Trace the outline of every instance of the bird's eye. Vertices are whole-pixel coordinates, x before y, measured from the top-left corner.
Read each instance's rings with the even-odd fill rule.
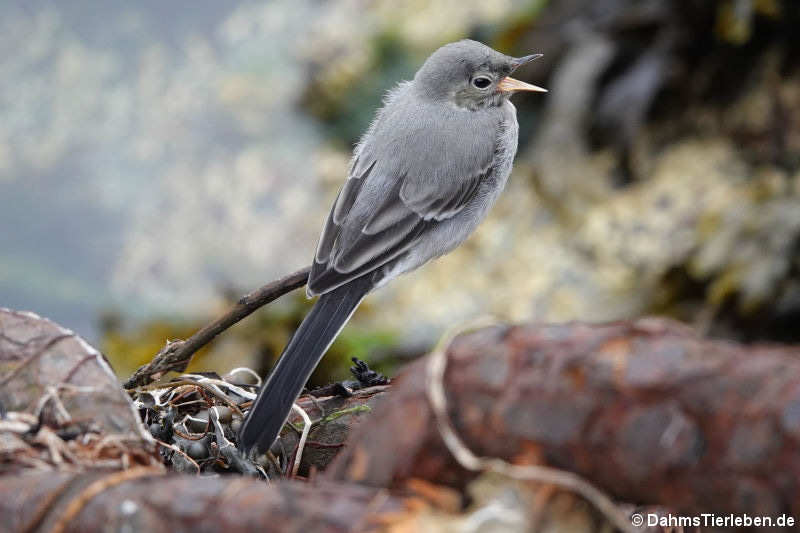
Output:
[[[491,83],[491,79],[484,76],[480,76],[473,79],[472,83],[476,88],[480,89],[484,89],[488,87]]]

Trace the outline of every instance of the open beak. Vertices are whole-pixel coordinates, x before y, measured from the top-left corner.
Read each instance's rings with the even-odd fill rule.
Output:
[[[547,89],[523,82],[508,76],[500,80],[497,88],[502,92],[515,92],[520,91],[543,92],[548,92]],[[513,63],[512,67],[512,71],[517,69],[519,67],[542,56],[542,54],[533,54],[524,57],[516,58]]]
[[[547,89],[524,82],[507,76],[500,81],[497,86],[501,92],[515,92],[520,91],[543,92],[548,92]]]

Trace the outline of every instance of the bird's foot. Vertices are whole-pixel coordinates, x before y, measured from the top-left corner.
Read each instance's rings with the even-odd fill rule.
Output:
[[[353,380],[345,380],[320,387],[309,392],[313,397],[335,396],[350,397],[354,391],[363,389],[368,387],[388,384],[390,380],[384,375],[369,368],[368,364],[354,357],[350,359],[355,363],[350,369],[351,374],[357,379]]]
[[[388,384],[389,380],[387,377],[380,373],[369,368],[367,363],[353,356],[351,359],[355,365],[350,368],[351,373],[362,386],[365,387]]]

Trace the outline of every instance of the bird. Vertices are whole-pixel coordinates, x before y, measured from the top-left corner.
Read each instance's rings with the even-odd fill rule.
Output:
[[[509,77],[517,68],[541,56],[536,54],[516,58],[499,52],[482,43],[466,39],[444,45],[431,54],[410,81],[404,81],[388,92],[368,129],[354,148],[347,176],[322,229],[311,266],[306,291],[308,297],[320,296],[291,338],[252,405],[239,432],[238,446],[246,453],[266,451],[276,439],[298,397],[317,364],[366,295],[391,280],[455,249],[478,227],[505,187],[517,149],[518,121],[510,96],[519,91],[548,92],[543,88]]]

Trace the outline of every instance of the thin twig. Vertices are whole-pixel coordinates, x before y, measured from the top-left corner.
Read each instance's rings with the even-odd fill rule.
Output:
[[[227,439],[224,434],[224,429],[219,419],[219,413],[217,405],[209,409],[209,417],[215,429],[216,443],[218,447],[219,453],[228,463],[228,467],[243,474],[250,476],[255,476],[264,470],[259,470],[253,462],[246,457],[242,452],[238,450],[234,443]]]
[[[452,330],[443,337],[430,357],[427,368],[427,394],[439,432],[447,448],[459,464],[464,468],[471,471],[490,471],[518,480],[535,481],[552,484],[580,495],[594,506],[617,528],[626,533],[637,533],[638,529],[634,527],[626,514],[605,494],[587,480],[572,472],[539,465],[514,465],[495,457],[478,457],[467,447],[455,430],[447,413],[447,403],[444,385],[444,376],[447,363],[447,349],[456,334],[465,331],[465,327],[458,331]]]
[[[209,378],[198,374],[185,374],[184,377],[195,380],[199,383],[207,384],[211,386],[215,386],[218,388],[225,388],[230,389],[230,391],[249,400],[254,400],[257,395],[248,391],[246,391],[240,387],[226,381],[213,378]]]
[[[300,406],[295,403],[292,407],[304,420],[304,425],[298,445],[298,447],[292,468],[291,476],[292,478],[296,477],[299,468],[302,455],[310,429],[312,424],[309,416]]]
[[[190,361],[194,353],[214,339],[217,335],[243,319],[261,307],[290,292],[305,285],[311,268],[307,267],[294,273],[267,284],[243,297],[225,314],[202,328],[186,340],[168,341],[164,348],[158,352],[151,362],[139,368],[124,384],[124,388],[129,389],[150,383],[168,371],[183,372]]]
[[[215,385],[189,379],[180,379],[182,380],[171,381],[166,383],[154,385],[146,385],[136,388],[140,392],[145,391],[179,387],[184,386],[195,386],[213,395],[227,405],[237,414],[243,418],[244,416],[238,405],[229,398]]]
[[[197,468],[197,473],[200,474],[200,465],[193,459],[188,456],[190,455],[173,444],[171,444],[162,440],[155,439],[156,443],[160,446],[162,446],[182,455],[183,457]]]
[[[187,440],[196,441],[202,440],[208,433],[211,428],[211,421],[210,417],[204,421],[202,419],[194,418],[187,414],[181,422],[173,425],[173,430],[178,436]],[[190,432],[186,424],[186,420],[187,418],[191,420],[206,423],[203,433]],[[177,424],[183,424],[184,429],[186,429],[185,433],[177,429]],[[191,435],[198,435],[195,437]]]
[[[252,369],[247,367],[238,367],[229,371],[226,375],[226,379],[233,381],[232,380],[233,376],[239,373],[244,373],[256,379],[255,386],[260,387],[262,383],[262,379],[260,375]]]

